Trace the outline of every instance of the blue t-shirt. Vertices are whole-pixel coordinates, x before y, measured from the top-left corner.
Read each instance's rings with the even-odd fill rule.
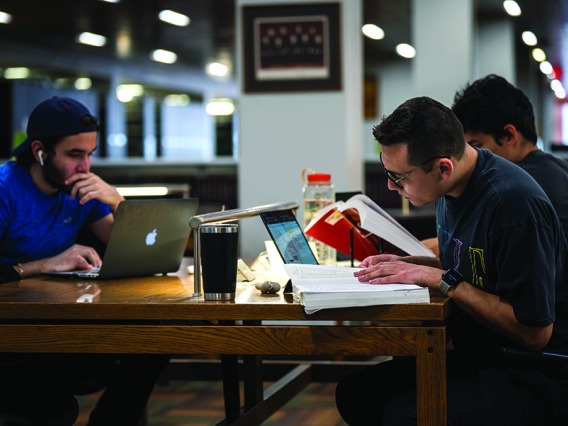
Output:
[[[487,292],[498,295],[512,304],[516,320],[527,326],[545,326],[554,322],[553,333],[547,349],[568,354],[568,247],[561,224],[549,199],[542,189],[532,177],[518,166],[481,148],[476,165],[464,193],[457,198],[443,197],[436,202],[438,235],[441,263],[445,269],[454,268],[464,276],[465,281]],[[457,309],[458,313],[453,323],[455,347],[477,352],[491,352],[502,346],[515,346],[515,344]]]
[[[26,262],[55,256],[68,248],[76,242],[77,235],[81,227],[87,223],[92,223],[110,214],[109,206],[96,200],[92,200],[83,205],[79,204],[79,198],[71,199],[70,195],[59,192],[52,196],[46,195],[37,188],[28,171],[12,160],[0,166],[0,261],[9,263]]]

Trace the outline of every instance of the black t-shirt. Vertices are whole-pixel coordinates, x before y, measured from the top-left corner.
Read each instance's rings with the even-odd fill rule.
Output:
[[[568,162],[553,155],[540,150],[536,150],[531,152],[521,161],[516,164],[523,168],[537,181],[549,198],[556,211],[562,225],[565,234],[568,241],[568,192],[566,189],[568,181]]]
[[[445,197],[437,200],[437,224],[441,263],[445,269],[454,268],[463,275],[465,281],[487,292],[498,295],[512,304],[516,319],[526,326],[545,326],[554,322],[552,337],[546,349],[568,354],[568,247],[562,228],[552,204],[542,189],[529,174],[516,165],[485,150],[478,150],[479,155],[476,167],[463,194],[459,198]],[[502,346],[516,346],[516,344],[467,316],[464,312],[459,312],[452,324],[452,336],[455,347],[482,353],[490,353]]]

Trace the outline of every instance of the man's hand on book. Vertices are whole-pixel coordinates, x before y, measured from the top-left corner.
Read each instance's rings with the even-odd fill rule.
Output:
[[[354,273],[358,280],[362,282],[367,281],[371,284],[391,284],[395,283],[408,284],[415,284],[424,287],[429,287],[435,289],[439,283],[443,270],[428,266],[412,264],[399,259],[386,260],[390,255],[379,255],[366,259],[361,265],[367,261],[367,266],[361,266],[363,269]]]
[[[379,254],[381,255],[370,256],[363,260],[359,266],[359,268],[367,268],[378,264],[382,262],[390,262],[400,260],[401,256],[390,254]]]

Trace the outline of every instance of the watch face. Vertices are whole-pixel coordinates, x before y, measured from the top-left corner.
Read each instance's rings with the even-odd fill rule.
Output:
[[[461,274],[453,269],[449,269],[444,273],[442,277],[443,281],[444,281],[451,286],[452,286],[462,281],[463,279]]]

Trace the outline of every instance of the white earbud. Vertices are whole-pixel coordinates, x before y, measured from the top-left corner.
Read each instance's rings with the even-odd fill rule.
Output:
[[[40,150],[38,152],[39,161],[41,166],[44,166],[43,156],[43,152],[44,151]]]

